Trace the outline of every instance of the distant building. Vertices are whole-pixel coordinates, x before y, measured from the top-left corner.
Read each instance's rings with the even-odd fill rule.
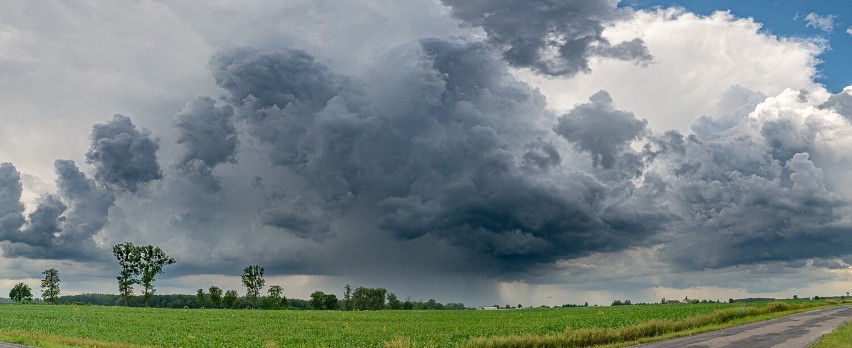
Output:
[[[682,302],[678,300],[668,300],[664,303],[669,304],[679,304]]]
[[[496,310],[500,309],[499,307],[495,306],[484,306],[479,308],[481,309],[479,310]]]

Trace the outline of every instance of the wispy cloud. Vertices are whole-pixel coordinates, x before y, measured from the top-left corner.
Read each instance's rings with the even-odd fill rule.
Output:
[[[815,28],[821,30],[825,32],[831,32],[834,27],[834,19],[837,17],[834,15],[828,15],[822,16],[812,12],[805,15],[806,26]]]

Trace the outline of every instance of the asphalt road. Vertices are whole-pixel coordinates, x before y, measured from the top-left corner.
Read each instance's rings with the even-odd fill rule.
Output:
[[[27,346],[25,346],[14,344],[0,342],[0,348],[30,348]]]
[[[767,321],[744,325],[698,335],[653,343],[634,346],[636,348],[708,348],[712,347],[743,348],[804,348],[814,343],[822,336],[852,318],[852,306],[842,306],[800,313]]]

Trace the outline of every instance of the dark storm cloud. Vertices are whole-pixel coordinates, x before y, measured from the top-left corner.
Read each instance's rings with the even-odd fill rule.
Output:
[[[5,240],[16,234],[25,222],[23,215],[25,208],[21,201],[22,189],[21,180],[21,176],[14,165],[10,163],[2,163],[0,166],[0,239]]]
[[[53,195],[45,195],[38,203],[34,211],[28,217],[29,224],[23,231],[15,242],[20,242],[34,246],[49,247],[56,233],[62,232],[64,219],[62,215],[67,209],[66,205]]]
[[[59,190],[59,198],[52,195],[44,196],[30,215],[28,224],[17,231],[6,233],[2,247],[5,255],[15,257],[22,257],[38,259],[57,259],[90,260],[102,258],[104,253],[95,245],[93,236],[103,229],[108,222],[108,210],[114,205],[115,197],[111,192],[85,176],[71,160],[56,160],[55,165],[58,178],[56,183]]]
[[[309,185],[293,193],[265,187],[266,203],[259,212],[262,221],[307,239],[327,231],[329,221],[356,202],[379,206],[379,227],[401,239],[434,237],[473,253],[471,258],[484,258],[497,265],[486,272],[521,271],[532,265],[604,250],[619,250],[644,243],[670,217],[663,211],[648,204],[649,188],[635,188],[630,185],[608,186],[589,174],[572,173],[551,177],[547,173],[562,162],[550,131],[524,119],[549,116],[543,96],[510,75],[506,66],[488,45],[430,39],[422,40],[416,62],[382,61],[383,75],[367,95],[351,89],[363,83],[337,74],[300,51],[264,52],[237,50],[218,54],[211,65],[219,85],[228,90],[251,134],[269,145],[273,162],[302,176]],[[607,151],[613,152],[640,134],[645,122],[614,110],[601,93],[597,109],[615,114],[618,121],[629,116],[624,134],[612,136],[620,142]],[[269,72],[255,83],[258,72]]]
[[[175,115],[174,125],[178,132],[177,143],[182,144],[185,150],[184,154],[177,159],[176,167],[184,174],[190,177],[192,182],[198,183],[211,191],[217,191],[221,189],[221,184],[212,172],[215,166],[222,163],[236,163],[237,132],[232,119],[233,109],[230,105],[217,105],[213,99],[208,97],[198,97],[186,105],[183,111]]]
[[[606,91],[600,91],[589,98],[590,103],[579,105],[560,118],[553,131],[575,144],[577,148],[590,153],[594,164],[606,168],[611,168],[615,163],[619,154],[627,148],[630,142],[637,139],[643,134],[647,121],[636,119],[632,113],[616,110],[612,104],[612,99]]]
[[[571,76],[579,72],[589,72],[589,59],[596,56],[632,61],[644,64],[653,59],[640,38],[614,45],[602,36],[604,25],[624,15],[611,1],[597,0],[533,0],[441,0],[444,4],[452,8],[451,14],[471,26],[482,28],[487,35],[487,40],[501,49],[503,57],[511,66],[529,68],[542,74]]]
[[[122,115],[115,115],[110,122],[102,124],[96,124],[93,128],[91,137],[92,141],[90,149],[86,154],[87,163],[93,164],[95,171],[95,179],[108,186],[133,192],[137,191],[139,185],[160,179],[162,176],[156,154],[159,147],[155,140],[150,137],[150,133],[144,129],[139,130],[132,122],[130,118]]]

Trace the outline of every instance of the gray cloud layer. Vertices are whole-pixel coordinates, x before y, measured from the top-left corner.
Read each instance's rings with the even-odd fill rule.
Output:
[[[176,165],[182,173],[190,177],[192,181],[200,184],[211,191],[217,191],[221,189],[221,185],[218,179],[213,175],[212,171],[215,166],[222,163],[236,163],[237,132],[232,119],[233,109],[230,105],[217,105],[213,99],[208,97],[199,97],[187,104],[183,111],[175,115],[174,126],[178,130],[177,143],[183,145],[185,152],[177,161]]]
[[[84,260],[101,259],[104,255],[92,237],[102,230],[108,223],[108,213],[115,201],[114,194],[91,179],[86,177],[71,160],[57,160],[55,164],[57,175],[58,197],[51,195],[43,196],[29,217],[26,225],[19,225],[16,229],[4,228],[1,240],[9,242],[1,245],[5,256],[41,259],[61,259]],[[5,189],[14,193],[16,186],[20,187],[20,181],[15,183],[13,174],[4,176],[13,180],[4,181]]]
[[[139,185],[160,179],[162,176],[156,155],[159,146],[151,137],[147,130],[138,130],[129,117],[116,114],[110,122],[102,124],[97,124],[93,127],[91,147],[86,154],[87,163],[93,164],[95,171],[95,179],[106,185],[133,192],[137,191]]]
[[[597,1],[575,0],[559,1],[537,0],[533,1],[517,0],[441,0],[452,9],[452,15],[475,27],[481,27],[487,35],[488,41],[501,49],[505,60],[512,66],[528,68],[543,74],[571,76],[579,72],[589,72],[588,59],[598,56],[637,62],[645,65],[653,59],[640,38],[613,45],[601,35],[605,24],[625,14],[610,1]]]
[[[374,103],[351,87],[361,83],[332,72],[301,51],[259,52],[242,49],[223,53],[213,58],[213,75],[230,96],[254,136],[270,145],[272,161],[301,175],[310,185],[296,196],[270,195],[262,221],[307,236],[327,228],[326,214],[316,214],[316,209],[331,211],[349,208],[354,201],[373,204],[380,209],[379,226],[401,239],[414,239],[432,236],[497,263],[493,272],[522,270],[531,265],[603,250],[618,250],[643,243],[666,220],[665,213],[629,202],[645,199],[646,189],[636,189],[636,195],[623,191],[624,187],[611,187],[584,173],[550,173],[550,167],[560,164],[560,154],[545,138],[553,139],[551,132],[523,119],[548,116],[542,95],[512,77],[488,45],[430,39],[421,41],[418,57],[419,63],[413,68],[384,65],[393,88],[375,88],[391,95],[379,95]],[[618,122],[627,117],[625,134],[613,134],[622,144],[638,136],[645,123],[615,110],[604,100],[605,92],[593,100],[608,105],[597,108],[614,115]],[[575,130],[576,136],[589,136],[599,130],[593,126]],[[608,153],[622,148],[624,144],[607,145],[600,141]],[[262,79],[253,79],[260,72],[266,72]],[[579,122],[594,123],[594,116]]]

